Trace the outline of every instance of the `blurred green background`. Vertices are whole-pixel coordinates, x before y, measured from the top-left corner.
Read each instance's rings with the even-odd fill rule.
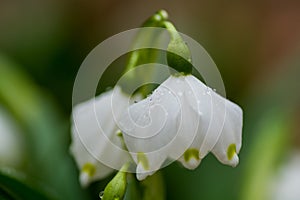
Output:
[[[278,199],[282,181],[282,172],[289,164],[292,157],[299,157],[300,137],[299,133],[300,97],[299,89],[300,61],[300,2],[291,0],[237,1],[224,2],[219,0],[205,1],[187,0],[157,1],[128,0],[124,1],[42,0],[0,0],[0,199],[96,199],[111,177],[93,184],[88,189],[81,189],[78,180],[78,171],[72,158],[69,153],[70,135],[70,117],[72,105],[72,89],[76,74],[83,60],[90,51],[103,40],[122,31],[137,27],[157,10],[164,9],[168,11],[171,20],[180,32],[187,34],[204,46],[216,63],[222,75],[226,89],[227,97],[241,106],[244,111],[243,145],[240,155],[240,164],[234,169],[221,164],[210,154],[195,171],[188,171],[175,162],[162,170],[166,188],[166,199],[205,199],[210,200],[225,199],[254,200]],[[104,80],[107,86],[112,85],[111,76],[115,75],[111,71]],[[300,179],[299,171],[294,176]],[[294,173],[291,169],[284,173]],[[286,193],[298,195],[292,191]]]

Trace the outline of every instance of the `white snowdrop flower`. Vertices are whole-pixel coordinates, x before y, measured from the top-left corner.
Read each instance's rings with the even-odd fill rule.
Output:
[[[122,92],[120,88],[116,85],[115,89],[104,93],[95,98],[77,105],[73,108],[72,119],[72,143],[70,149],[80,170],[80,182],[82,186],[87,186],[90,182],[104,178],[115,170],[105,165],[107,160],[111,160],[112,165],[117,167],[127,162],[130,156],[125,155],[119,151],[124,145],[123,139],[118,127],[117,126],[115,121],[118,120],[121,114],[125,109],[128,106],[129,96]],[[112,101],[113,98],[118,102],[112,105]]]
[[[294,151],[296,152],[292,152],[287,161],[279,170],[278,174],[273,178],[272,183],[270,189],[270,194],[269,199],[276,200],[281,200],[285,199],[292,200],[296,200],[300,199],[300,192],[299,188],[300,182],[300,152],[298,151]]]
[[[125,142],[130,153],[137,165],[137,178],[141,180],[157,171],[168,158],[178,160],[188,169],[193,169],[197,167],[208,152],[212,152],[222,163],[234,166],[238,164],[238,154],[241,147],[242,119],[242,111],[239,106],[225,99],[209,88],[199,80],[191,75],[182,75],[178,76],[171,76],[165,81],[147,98],[137,103],[130,106],[121,119],[119,126],[121,128]]]

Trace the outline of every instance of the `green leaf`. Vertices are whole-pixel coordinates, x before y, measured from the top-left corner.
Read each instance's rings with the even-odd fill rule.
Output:
[[[257,136],[255,140],[245,165],[246,167],[245,171],[244,184],[242,190],[242,200],[263,200],[268,199],[268,189],[270,185],[270,180],[274,173],[276,168],[285,154],[288,149],[289,134],[289,122],[287,117],[285,113],[276,111],[267,113],[257,129]]]
[[[21,170],[37,182],[41,182],[49,187],[58,197],[58,199],[83,199],[87,197],[78,183],[78,176],[75,164],[69,154],[69,134],[68,130],[69,124],[69,117],[66,119],[61,115],[51,96],[35,84],[27,74],[23,72],[20,68],[0,55],[0,103],[4,105],[13,115],[23,128],[29,153],[25,167]]]
[[[38,183],[34,183],[34,185],[32,182],[26,175],[16,171],[15,170],[6,168],[7,169],[0,169],[0,198],[7,199],[46,199],[44,200],[51,199],[56,199],[52,197],[50,199],[50,194],[45,192],[40,185],[38,187]]]

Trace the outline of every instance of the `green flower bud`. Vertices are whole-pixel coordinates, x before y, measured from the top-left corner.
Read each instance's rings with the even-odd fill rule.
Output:
[[[122,200],[124,196],[126,191],[127,181],[127,172],[126,172],[129,166],[128,162],[127,164],[124,165],[116,175],[108,184],[105,189],[102,198],[104,200]]]
[[[167,59],[168,65],[176,70],[181,73],[186,74],[191,74],[192,71],[191,56],[190,52],[188,47],[172,23],[165,21],[164,24],[165,28],[169,31],[170,35],[170,42],[167,49]]]

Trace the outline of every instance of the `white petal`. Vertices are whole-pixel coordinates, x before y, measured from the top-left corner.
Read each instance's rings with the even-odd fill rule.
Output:
[[[234,166],[238,164],[238,159],[237,154],[241,146],[242,120],[242,110],[236,105],[222,97],[202,83],[202,82],[190,74],[189,76],[185,76],[185,80],[191,89],[193,94],[196,96],[196,101],[188,95],[188,102],[185,104],[189,105],[189,111],[190,119],[200,120],[200,125],[196,128],[197,134],[194,139],[193,143],[185,153],[179,160],[184,166],[190,169],[196,168],[204,157],[205,157],[211,150],[222,163]],[[232,153],[232,149],[234,150],[233,143],[236,145],[236,153]],[[235,127],[231,127],[234,123]],[[227,152],[229,148],[230,152]],[[228,156],[228,155],[230,155],[230,160]]]
[[[141,179],[159,169],[168,156],[173,159],[178,159],[191,144],[196,133],[195,129],[199,123],[197,116],[193,119],[190,118],[190,109],[187,107],[185,108],[187,102],[185,93],[189,91],[187,87],[188,85],[184,82],[184,78],[171,76],[156,89],[151,96],[129,107],[128,112],[121,118],[120,127],[124,134],[125,142],[133,158],[137,164],[138,178]],[[144,169],[139,165],[136,154],[142,153],[149,159],[149,169]],[[139,175],[142,171],[145,175]]]
[[[189,76],[186,76],[186,81],[190,86],[197,99],[197,103],[192,102],[188,102],[189,106],[193,109],[195,113],[197,113],[201,116],[199,129],[198,130],[197,135],[191,147],[191,148],[195,148],[199,150],[201,160],[211,150],[217,141],[218,137],[220,133],[220,126],[216,126],[213,124],[217,116],[213,114],[214,105],[215,103],[215,99],[213,95],[213,91],[204,84],[199,80],[190,74]]]
[[[201,130],[205,128],[201,123],[202,114],[197,108],[198,101],[196,93],[197,94],[192,86],[186,79],[187,76],[183,76],[179,77],[172,77],[182,86],[178,89],[181,89],[181,92],[177,92],[180,102],[181,108],[180,125],[176,140],[174,140],[173,145],[174,145],[169,155],[173,159],[178,159],[178,155],[180,155],[179,161],[187,168],[192,169],[196,168],[200,164],[201,160],[199,150],[193,146],[193,142],[197,139],[201,139],[198,134]],[[177,84],[174,88],[178,88]]]
[[[137,164],[137,178],[142,179],[149,175],[161,167],[161,165],[167,157],[169,149],[168,145],[176,135],[178,130],[177,119],[180,113],[180,103],[174,94],[174,92],[169,90],[165,83],[155,90],[151,96],[137,103],[130,106],[121,119],[120,125],[126,145],[133,158]],[[142,167],[138,160],[138,154],[143,154],[147,159],[149,164],[147,168]]]
[[[89,153],[85,146],[83,145],[78,136],[78,133],[73,128],[72,143],[70,149],[80,170],[80,182],[82,186],[86,187],[90,182],[104,178],[108,175],[114,171],[110,168],[104,165]]]
[[[129,107],[128,111],[121,119],[120,127],[124,133],[125,142],[133,158],[137,164],[137,178],[142,179],[159,169],[164,161],[168,158],[177,159],[188,169],[193,169],[197,167],[206,154],[212,151],[221,162],[227,164],[234,166],[238,163],[238,159],[237,154],[241,146],[242,112],[239,107],[219,95],[192,75],[186,76],[170,77],[157,88],[151,96]],[[149,162],[149,169],[145,169],[138,160],[137,153],[143,153]]]
[[[136,175],[138,180],[144,180],[146,177],[151,175],[155,173],[155,171],[159,170],[161,167],[161,166],[166,158],[163,154],[158,154],[155,152],[151,152],[146,154],[142,153],[132,154],[133,157],[137,164],[137,168],[136,171],[137,175]]]
[[[183,119],[184,123],[183,122],[182,130],[185,134],[187,139],[191,140],[192,144],[186,149],[182,156],[179,160],[183,165],[185,167],[189,169],[195,169],[199,165],[201,161],[214,145],[209,143],[208,144],[204,143],[205,139],[210,138],[209,141],[213,140],[217,141],[217,137],[212,130],[215,127],[209,127],[212,116],[211,107],[212,109],[212,98],[205,85],[193,76],[188,74],[188,76],[184,76],[185,88],[184,98],[182,98],[182,103],[184,111]]]
[[[241,138],[242,130],[242,111],[240,107],[233,103],[228,101],[227,100],[225,104],[226,106],[226,111],[225,120],[222,131],[217,143],[216,144],[212,150],[213,154],[217,157],[219,161],[225,164],[230,165],[234,167],[239,163],[239,160],[237,155],[239,152],[241,147],[242,137]]]
[[[238,163],[238,158],[237,154],[241,147],[242,121],[242,111],[239,106],[227,100],[206,86],[199,80],[192,76],[187,76],[187,80],[191,85],[197,93],[198,105],[199,112],[202,114],[201,123],[202,130],[198,131],[197,137],[193,145],[196,149],[198,147],[202,158],[211,150],[217,158],[221,162],[235,167]]]
[[[128,97],[124,94],[122,92],[120,88],[115,88],[115,90],[108,91],[95,98],[74,107],[73,111],[72,138],[71,151],[81,171],[80,180],[83,185],[87,185],[90,181],[104,178],[114,170],[110,168],[111,167],[118,169],[130,158],[122,150],[123,143],[121,139],[118,135],[119,128],[117,126],[115,120],[119,120],[118,119],[128,103]],[[112,105],[113,99],[117,99],[117,104]]]

